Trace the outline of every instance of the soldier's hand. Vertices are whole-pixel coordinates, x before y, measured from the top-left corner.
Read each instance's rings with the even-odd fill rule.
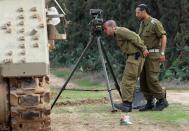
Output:
[[[166,61],[165,55],[161,55],[159,59],[161,63],[165,62],[165,59]]]
[[[143,54],[145,58],[146,57],[149,55],[149,51],[147,50],[148,49],[144,50]]]

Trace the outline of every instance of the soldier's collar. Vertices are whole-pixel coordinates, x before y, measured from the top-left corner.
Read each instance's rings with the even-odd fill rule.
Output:
[[[149,24],[152,19],[151,15],[149,18],[144,21],[144,24],[145,26]]]

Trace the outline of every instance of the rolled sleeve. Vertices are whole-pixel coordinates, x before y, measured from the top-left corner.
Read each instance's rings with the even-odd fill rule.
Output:
[[[162,35],[166,35],[166,31],[164,29],[163,25],[158,21],[157,23],[156,21],[155,27],[155,31],[158,37],[161,37]]]

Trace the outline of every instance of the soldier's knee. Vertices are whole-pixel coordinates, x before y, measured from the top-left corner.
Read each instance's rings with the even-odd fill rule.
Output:
[[[159,81],[159,79],[157,73],[151,73],[148,77],[148,79],[147,80],[152,83],[158,83]]]
[[[137,74],[132,73],[134,74],[129,73],[126,75],[126,79],[132,80],[136,80],[138,78]]]

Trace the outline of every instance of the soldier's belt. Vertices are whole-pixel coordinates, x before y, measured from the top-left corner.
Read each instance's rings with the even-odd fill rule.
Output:
[[[157,53],[161,51],[158,49],[149,49],[149,51],[148,49],[149,53]]]

